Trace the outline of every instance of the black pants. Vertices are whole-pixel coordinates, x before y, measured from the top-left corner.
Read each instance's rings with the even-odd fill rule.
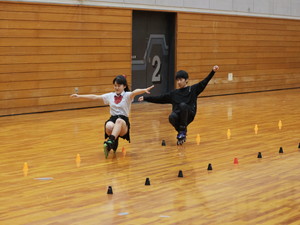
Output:
[[[185,131],[188,125],[193,121],[195,116],[195,112],[192,107],[188,105],[185,103],[180,103],[179,105],[179,109],[175,111],[171,111],[173,112],[169,115],[169,121],[178,132],[181,131]]]

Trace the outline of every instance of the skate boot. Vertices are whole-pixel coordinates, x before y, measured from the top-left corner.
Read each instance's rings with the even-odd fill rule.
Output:
[[[109,139],[106,141],[104,141],[104,152],[105,158],[107,158],[111,149],[113,149],[114,145],[114,143],[115,141]]]
[[[180,131],[177,136],[177,145],[182,145],[185,141],[186,143],[186,131]]]

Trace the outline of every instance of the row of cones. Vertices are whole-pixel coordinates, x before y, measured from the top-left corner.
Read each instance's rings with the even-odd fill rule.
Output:
[[[231,137],[231,131],[229,128],[227,131],[227,139],[230,139]],[[259,125],[255,124],[254,129],[255,134],[258,134],[258,126]],[[283,129],[282,128],[282,122],[283,121],[279,120],[278,125],[279,130]]]
[[[281,130],[283,125],[282,126],[282,122],[283,121],[279,120],[278,125],[279,130]],[[258,126],[256,123],[254,129],[256,135],[258,132]]]
[[[150,185],[150,178],[146,178],[145,183],[146,186]],[[178,175],[178,177],[183,177],[183,173],[182,170],[179,170]]]
[[[111,186],[109,186],[107,192],[107,194],[113,194],[113,191]],[[150,184],[150,178],[146,178],[145,183],[146,186],[149,186]],[[209,163],[207,169],[209,171],[213,170],[212,165],[213,164]],[[234,162],[232,162],[236,165],[240,164],[239,163],[238,158],[234,158]],[[178,177],[184,177],[183,174],[182,170],[179,170],[178,175]],[[262,158],[262,156],[261,152],[258,152],[258,154],[257,158]],[[283,148],[281,147],[280,146],[279,153],[283,153]],[[300,142],[298,147],[300,148]]]
[[[197,134],[196,141],[197,145],[199,145],[201,141],[200,134]],[[231,139],[231,131],[229,128],[227,131],[227,139]],[[255,134],[258,134],[258,126],[256,123],[254,128]],[[281,130],[282,126],[282,124],[281,119],[278,124],[279,129]],[[162,146],[166,146],[166,144],[165,140],[162,140]]]
[[[112,186],[108,186],[107,194],[113,194]],[[146,186],[150,186],[151,185],[150,180],[150,178],[146,178],[145,183]],[[179,170],[178,175],[178,177],[182,178],[183,176],[184,178],[182,170]],[[212,166],[210,162],[208,165],[207,171],[208,170],[212,170]]]
[[[27,176],[28,174],[28,169],[29,171],[28,165],[27,161],[26,163],[25,161],[23,168],[24,176]],[[80,167],[81,163],[81,159],[80,154],[77,154],[76,156],[75,163],[76,161],[76,166],[79,167]],[[124,147],[122,149],[123,156],[127,155],[126,154],[126,151]]]
[[[113,194],[112,186],[108,186],[107,194]],[[150,178],[146,178],[145,183],[146,186],[150,186],[151,185],[150,182]],[[182,170],[179,170],[178,177],[183,177],[183,173]]]
[[[25,162],[23,168],[24,177],[25,176],[29,175],[28,174],[29,168],[28,169],[28,164],[29,163]],[[80,167],[81,159],[80,154],[77,154],[76,159],[76,163],[77,167]],[[279,153],[281,154],[284,153],[283,149],[281,146],[279,149]],[[258,154],[257,158],[262,158],[262,153],[260,152],[258,152]],[[123,146],[122,151],[123,155],[127,154],[126,153],[126,151],[124,147]],[[180,169],[178,177],[183,177],[182,172]],[[238,159],[236,158],[234,158],[234,164],[238,164]],[[210,163],[208,166],[208,170],[212,170],[212,167]],[[298,148],[300,149],[300,144],[299,142]]]
[[[280,154],[284,153],[283,149],[284,148],[280,147],[279,152]],[[262,153],[260,152],[258,152],[258,154],[257,158],[262,158]],[[300,142],[299,144],[299,149],[300,147]]]
[[[201,141],[200,134],[197,134],[196,141],[197,145],[199,145]],[[229,128],[227,131],[227,139],[230,139],[231,137],[231,131]],[[258,134],[258,126],[256,123],[254,128],[255,134]],[[282,128],[282,122],[280,119],[278,125],[280,131]],[[162,142],[162,146],[166,146],[166,143],[164,139]]]

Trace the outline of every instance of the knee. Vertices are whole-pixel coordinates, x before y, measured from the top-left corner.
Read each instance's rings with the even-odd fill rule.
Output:
[[[126,124],[124,120],[119,118],[116,120],[116,124],[120,126],[122,126]]]
[[[169,122],[172,124],[174,124],[176,121],[178,117],[177,116],[175,113],[171,113],[169,116]]]
[[[181,110],[187,109],[187,105],[188,106],[186,103],[182,102],[179,104],[180,111]]]
[[[108,131],[110,134],[112,132],[114,125],[113,123],[106,123],[106,127],[105,125],[106,131]]]

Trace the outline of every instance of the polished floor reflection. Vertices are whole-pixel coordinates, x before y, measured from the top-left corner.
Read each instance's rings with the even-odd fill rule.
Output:
[[[167,120],[172,106],[147,103],[133,104],[131,116],[131,144],[121,140],[117,155],[111,153],[106,160],[102,149],[103,137],[103,125],[109,114],[108,107],[6,117],[0,117],[1,162],[0,167],[0,224],[7,224],[223,224],[299,224],[300,186],[300,145],[300,110],[299,105],[300,89],[292,90],[201,98],[198,99],[198,112],[194,122],[188,127],[188,141],[182,146],[176,146],[176,133]],[[114,194],[106,194],[110,185]],[[146,178],[149,178],[150,185],[145,185]],[[177,177],[181,169],[183,177]],[[164,139],[167,146],[161,146]],[[283,153],[278,153],[281,146]],[[207,170],[210,163],[212,170]],[[261,158],[257,158],[260,151]]]

